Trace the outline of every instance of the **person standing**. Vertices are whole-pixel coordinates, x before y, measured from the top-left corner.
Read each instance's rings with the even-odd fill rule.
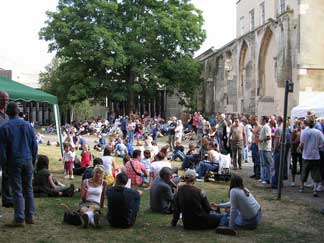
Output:
[[[306,122],[308,126],[301,133],[300,144],[298,148],[299,151],[302,151],[303,163],[301,179],[301,183],[300,192],[304,192],[304,183],[307,181],[309,172],[311,172],[311,176],[313,180],[314,184],[313,191],[313,196],[318,198],[317,189],[318,183],[322,182],[321,181],[320,170],[320,155],[319,150],[324,144],[324,135],[318,130],[314,128],[315,124],[315,116],[308,116]]]
[[[18,118],[19,109],[16,103],[12,102],[8,104],[7,113],[10,119],[9,121],[0,127],[0,162],[8,168],[9,179],[13,194],[14,214],[14,221],[10,224],[7,225],[17,227],[24,226],[24,223],[30,224],[34,224],[33,214],[35,210],[34,205],[32,181],[33,169],[37,156],[38,148],[34,130],[29,123]]]
[[[283,118],[280,116],[278,116],[277,119],[277,128],[275,132],[275,135],[273,145],[273,155],[274,167],[274,171],[271,182],[271,185],[273,189],[276,189],[278,185],[279,177],[280,159],[280,151],[281,143],[284,141],[281,141],[282,137],[282,130]]]
[[[176,119],[176,117],[173,117],[168,127],[169,142],[168,140],[171,150],[173,151],[175,146],[175,132],[176,134],[175,130],[177,126]]]
[[[271,129],[268,123],[270,119],[266,116],[262,116],[261,121],[262,128],[261,129],[259,139],[259,147],[261,166],[261,183],[264,184],[270,184],[270,169],[273,162],[271,151],[272,147],[271,134]]]
[[[2,187],[1,185],[2,191],[1,190],[2,198],[2,206],[5,207],[12,207],[13,205],[13,201],[11,189],[9,182],[8,172],[6,166],[4,165],[2,166],[1,160],[0,163],[0,168],[2,168]],[[0,91],[0,126],[8,122],[9,118],[5,111],[9,101],[9,97],[8,93],[4,91]]]
[[[301,129],[301,121],[296,121],[295,124],[295,128],[292,132],[291,137],[291,152],[292,162],[292,166],[291,170],[292,178],[291,186],[295,186],[295,179],[297,172],[297,161],[299,164],[300,169],[299,172],[301,172],[302,168],[302,153],[297,149],[300,143]]]
[[[253,127],[251,131],[252,133],[252,146],[251,144],[252,160],[254,165],[253,172],[254,170],[254,174],[251,176],[249,177],[259,180],[260,178],[261,173],[260,166],[260,157],[258,145],[260,130],[260,126],[257,120],[257,117],[253,117],[252,120],[252,125]]]
[[[236,170],[237,168],[242,169],[242,157],[244,144],[244,140],[246,136],[245,134],[245,130],[244,126],[240,124],[240,119],[238,118],[236,118],[234,123],[230,131],[229,137],[231,137],[231,144],[233,163],[233,169]]]
[[[220,151],[222,151],[226,145],[227,139],[227,134],[226,130],[227,128],[227,124],[225,120],[225,114],[221,114],[220,116],[219,114],[219,122],[218,124],[216,133],[217,141],[218,142]]]

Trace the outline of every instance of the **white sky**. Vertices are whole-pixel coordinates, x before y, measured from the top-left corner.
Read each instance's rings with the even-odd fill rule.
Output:
[[[39,40],[38,33],[41,27],[43,27],[46,16],[45,12],[48,10],[54,11],[58,0],[35,0],[31,1],[21,0],[0,0],[0,67],[6,69],[13,70],[13,79],[34,86],[38,79],[38,75],[51,60],[54,55],[47,52],[47,42]],[[205,22],[204,28],[207,30],[207,39],[197,54],[199,54],[213,46],[217,49],[235,38],[235,4],[236,0],[191,0],[197,7],[203,11]]]

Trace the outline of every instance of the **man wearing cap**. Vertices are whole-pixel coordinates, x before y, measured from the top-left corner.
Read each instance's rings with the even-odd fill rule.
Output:
[[[215,212],[212,207],[209,203],[207,199],[206,194],[198,188],[194,186],[196,179],[196,174],[195,170],[188,169],[184,174],[185,185],[179,187],[176,193],[174,198],[175,202],[175,206],[173,214],[173,218],[171,224],[172,226],[176,226],[182,212],[182,217],[183,225],[185,229],[212,229],[217,227],[222,217],[220,214]]]
[[[9,184],[9,180],[8,173],[5,167],[6,166],[2,167],[2,182],[1,180],[2,186],[1,185],[2,191],[1,190],[2,197],[2,206],[7,207],[12,207],[13,205],[13,201],[11,189]],[[5,112],[5,110],[7,106],[9,101],[9,97],[8,93],[4,91],[0,91],[0,126],[8,122],[9,118]],[[0,170],[1,168],[1,162],[0,160]]]

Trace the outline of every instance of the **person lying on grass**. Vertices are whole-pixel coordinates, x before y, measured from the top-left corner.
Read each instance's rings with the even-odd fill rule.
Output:
[[[59,196],[68,197],[72,197],[74,194],[74,185],[72,184],[68,186],[63,185],[63,184],[58,181],[53,177],[48,169],[49,161],[48,157],[45,155],[38,155],[38,159],[36,165],[36,170],[34,175],[33,184],[33,189],[35,197],[61,197]]]
[[[79,206],[80,208],[80,213],[83,223],[83,227],[86,228],[90,225],[97,227],[99,224],[100,209],[104,207],[104,197],[107,184],[106,180],[104,180],[104,165],[95,165],[93,172],[93,177],[90,179],[85,179],[82,183],[81,193],[81,197],[82,201]]]
[[[222,227],[218,227],[216,230],[217,233],[230,234],[236,235],[235,228],[244,229],[255,229],[261,222],[262,215],[261,211],[261,207],[254,197],[247,188],[244,187],[242,178],[238,175],[233,174],[231,178],[229,191],[230,201],[226,203],[217,204],[213,204],[214,207],[225,208],[230,208],[230,212],[222,219]]]

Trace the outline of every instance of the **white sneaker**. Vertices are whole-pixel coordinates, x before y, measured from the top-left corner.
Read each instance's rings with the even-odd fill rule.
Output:
[[[262,179],[259,179],[258,182],[262,182]]]
[[[72,176],[70,176],[69,180],[70,178],[70,180],[74,179],[74,178],[73,174]]]
[[[269,184],[265,181],[261,181],[261,184]]]
[[[324,191],[324,187],[320,184],[319,184],[316,189],[317,192],[321,192]]]
[[[295,182],[291,182],[290,185],[291,187],[295,187],[296,186]]]
[[[304,185],[306,186],[304,187],[309,188],[313,188],[314,187],[314,183],[312,182]]]
[[[68,179],[69,177],[70,176],[66,175],[65,174],[64,179]]]
[[[205,180],[197,178],[196,181],[199,182],[203,182]]]

